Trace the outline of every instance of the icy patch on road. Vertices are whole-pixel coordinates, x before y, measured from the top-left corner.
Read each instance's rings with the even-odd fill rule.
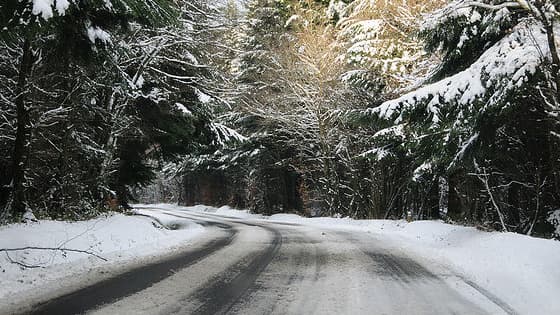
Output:
[[[177,225],[177,230],[166,229],[151,218],[139,216],[126,216],[118,213],[108,216],[81,222],[67,222],[43,220],[35,223],[15,224],[0,227],[0,249],[33,247],[66,248],[86,251],[104,258],[108,261],[85,253],[66,251],[29,249],[4,252],[0,252],[0,309],[12,302],[6,297],[16,295],[25,296],[20,292],[29,291],[41,286],[48,286],[50,293],[62,286],[61,280],[77,276],[89,276],[95,273],[92,269],[118,266],[122,267],[137,261],[165,254],[186,245],[188,241],[203,233],[204,228],[188,219],[183,220],[157,213],[157,219],[166,226]]]

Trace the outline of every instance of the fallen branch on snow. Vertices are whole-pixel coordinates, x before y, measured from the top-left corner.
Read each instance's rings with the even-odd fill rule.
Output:
[[[29,265],[12,259],[9,254],[10,252],[14,252],[26,250],[36,250],[53,251],[70,252],[74,252],[86,254],[95,257],[104,261],[107,261],[107,259],[93,252],[86,250],[75,249],[62,247],[44,247],[26,246],[28,247],[14,248],[0,248],[0,252],[5,252],[8,259],[10,263],[16,264],[25,268],[38,268],[42,266],[36,265]]]

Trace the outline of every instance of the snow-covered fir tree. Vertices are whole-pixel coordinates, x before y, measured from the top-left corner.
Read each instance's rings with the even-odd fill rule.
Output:
[[[394,95],[401,89],[416,83],[417,79],[430,71],[437,57],[426,53],[423,48],[423,42],[417,37],[422,15],[442,6],[445,1],[384,1],[358,0],[347,3],[332,0],[329,5],[327,14],[336,24],[337,40],[345,47],[340,57],[353,67],[343,76],[344,80],[375,89]]]
[[[6,122],[2,140],[10,160],[1,166],[6,175],[2,195],[2,215],[17,220],[25,209],[56,218],[79,218],[93,214],[116,197],[125,206],[131,187],[148,183],[160,161],[173,159],[179,154],[192,151],[197,142],[206,142],[212,131],[205,103],[215,94],[217,75],[202,62],[210,52],[199,47],[214,39],[208,35],[214,10],[204,2],[132,1],[57,2],[49,1],[2,1],[1,9],[2,76],[6,79],[2,85],[0,105]],[[9,60],[18,60],[17,66],[9,65]]]
[[[555,69],[558,52],[548,39],[554,28],[549,27],[557,14],[551,3],[540,2],[468,1],[454,1],[427,17],[422,28],[428,51],[442,53],[443,59],[434,75],[428,78],[425,85],[368,111],[372,116],[388,123],[387,128],[379,131],[375,138],[378,144],[371,152],[389,157],[398,156],[412,161],[410,179],[420,185],[434,185],[440,176],[446,179],[444,189],[449,191],[448,215],[456,219],[469,219],[496,224],[496,228],[532,234],[540,223],[541,232],[545,230],[544,219],[557,203],[558,189],[556,185],[558,162],[556,133],[559,126],[553,115],[556,99]]]

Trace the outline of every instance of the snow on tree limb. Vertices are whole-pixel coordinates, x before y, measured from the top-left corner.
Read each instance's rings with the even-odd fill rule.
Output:
[[[421,103],[427,103],[426,110],[433,114],[432,121],[435,125],[440,121],[439,112],[441,107],[451,104],[466,105],[478,99],[484,99],[487,105],[491,106],[499,101],[509,92],[520,87],[528,81],[530,77],[536,73],[544,60],[543,55],[548,55],[548,47],[546,43],[546,35],[539,26],[529,23],[522,23],[513,29],[511,33],[490,48],[473,64],[469,68],[454,75],[406,94],[396,99],[388,101],[368,111],[385,119],[395,119],[399,123],[402,119],[402,112],[411,109]]]

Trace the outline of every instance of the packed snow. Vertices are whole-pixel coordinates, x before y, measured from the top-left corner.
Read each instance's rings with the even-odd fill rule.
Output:
[[[5,297],[17,295],[24,296],[42,287],[52,291],[65,285],[68,279],[83,277],[94,278],[111,272],[114,267],[127,265],[153,259],[188,245],[191,240],[204,232],[204,228],[188,220],[184,220],[162,214],[150,213],[153,218],[142,216],[128,216],[121,214],[115,214],[91,220],[79,222],[67,222],[43,220],[37,222],[4,226],[0,227],[0,249],[28,248],[23,250],[7,251],[0,251],[0,310],[13,300]],[[60,249],[54,250],[33,249],[28,247],[36,247]],[[71,250],[80,250],[89,253],[75,252]],[[139,209],[138,214],[144,214]],[[70,280],[69,285],[74,285]],[[175,229],[171,230],[163,226]]]
[[[430,263],[447,265],[451,269],[497,296],[522,314],[560,314],[560,271],[557,266],[560,262],[560,241],[540,239],[513,233],[489,232],[480,231],[475,228],[446,224],[440,221],[418,221],[414,222],[383,220],[360,220],[325,218],[304,219],[293,215],[276,215],[269,218],[272,220],[304,223],[324,227],[343,227],[381,235],[398,242],[405,251],[426,260]]]
[[[560,314],[560,268],[560,241],[535,238],[514,233],[486,232],[474,228],[447,224],[441,221],[417,221],[409,223],[403,220],[355,220],[348,218],[306,218],[292,214],[278,214],[267,217],[260,215],[251,215],[249,211],[235,210],[228,207],[215,208],[203,206],[189,207],[168,206],[158,205],[170,210],[204,212],[239,218],[294,223],[328,229],[346,229],[369,233],[377,239],[383,239],[398,245],[403,250],[424,263],[442,265],[457,273],[463,278],[473,282],[490,292],[511,306],[521,314]]]

